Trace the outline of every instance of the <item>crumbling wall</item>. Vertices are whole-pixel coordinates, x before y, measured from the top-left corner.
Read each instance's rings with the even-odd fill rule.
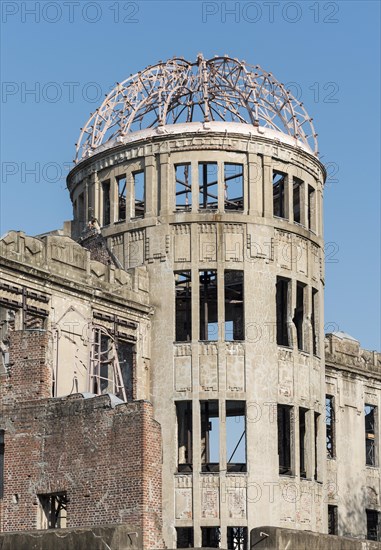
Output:
[[[38,518],[42,515],[40,495],[67,493],[67,527],[73,528],[124,522],[142,531],[144,548],[161,548],[161,433],[159,425],[153,418],[152,405],[146,401],[123,403],[110,394],[95,397],[79,394],[53,399],[49,398],[50,368],[44,358],[47,335],[43,332],[20,331],[11,334],[10,376],[2,398],[0,426],[4,431],[4,494],[1,513],[2,531],[34,530],[40,527]]]

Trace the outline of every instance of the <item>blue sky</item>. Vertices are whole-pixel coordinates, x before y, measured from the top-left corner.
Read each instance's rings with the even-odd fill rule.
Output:
[[[1,232],[14,229],[36,234],[62,226],[63,221],[71,218],[71,205],[65,186],[65,178],[73,159],[80,128],[113,84],[153,63],[177,55],[193,60],[200,51],[206,57],[225,53],[253,64],[259,64],[301,97],[317,128],[322,161],[328,165],[330,175],[325,192],[325,237],[327,244],[325,328],[344,330],[359,339],[364,348],[380,349],[380,104],[380,3],[376,1],[223,2],[175,1],[112,2],[60,1],[2,1],[1,5],[2,35],[2,114],[1,155],[2,168],[0,214]]]

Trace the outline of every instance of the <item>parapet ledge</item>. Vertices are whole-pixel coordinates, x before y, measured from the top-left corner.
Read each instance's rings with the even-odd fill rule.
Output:
[[[128,299],[132,297],[131,292],[140,294],[138,301],[148,305],[148,276],[145,267],[134,268],[126,271],[113,265],[106,265],[90,258],[90,252],[66,235],[49,234],[38,237],[27,236],[24,232],[10,230],[0,240],[0,256],[4,259],[19,263],[21,269],[29,268],[67,279],[71,287],[78,283],[82,283],[91,287]]]
[[[325,339],[325,358],[328,365],[335,367],[346,368],[367,373],[371,373],[381,375],[381,353],[376,351],[361,349],[360,342],[344,332],[326,334]]]

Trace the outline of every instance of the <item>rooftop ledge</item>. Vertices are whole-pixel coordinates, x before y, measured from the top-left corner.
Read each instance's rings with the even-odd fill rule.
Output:
[[[249,124],[236,122],[214,121],[208,122],[197,122],[179,123],[141,130],[129,133],[124,136],[120,136],[103,144],[89,152],[76,163],[77,166],[86,160],[97,154],[102,152],[124,144],[128,144],[147,139],[158,137],[173,136],[188,133],[192,133],[207,134],[213,132],[217,133],[238,134],[252,138],[261,137],[294,147],[296,147],[313,156],[316,157],[315,153],[301,141],[282,132],[261,126],[256,126]]]

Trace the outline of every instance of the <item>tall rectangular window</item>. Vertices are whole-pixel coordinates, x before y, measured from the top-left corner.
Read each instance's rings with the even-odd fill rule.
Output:
[[[301,223],[301,193],[303,182],[303,181],[298,178],[294,177],[293,180],[293,216],[294,222],[299,223]]]
[[[219,405],[217,400],[200,401],[201,425],[201,454],[202,472],[208,472],[219,471]]]
[[[276,321],[277,345],[289,346],[288,323],[289,299],[290,301],[289,293],[290,283],[290,279],[279,277],[277,277],[276,290]]]
[[[192,338],[192,311],[191,272],[189,269],[188,271],[178,272],[175,273],[175,314],[176,318],[175,335],[176,341],[180,342],[183,341],[190,341]]]
[[[318,480],[318,475],[319,471],[318,468],[319,462],[318,458],[319,456],[318,452],[319,428],[319,421],[320,415],[318,412],[314,412],[314,454],[315,460],[314,477],[315,481]]]
[[[245,401],[237,401],[231,400],[226,402],[226,442],[227,464],[227,472],[246,472],[246,428],[245,405]]]
[[[367,529],[367,539],[369,540],[376,541],[380,540],[379,517],[379,512],[375,510],[366,509]]]
[[[247,550],[248,540],[247,527],[227,527],[227,546],[228,550]]]
[[[376,466],[376,440],[375,442],[376,434],[375,428],[376,414],[376,407],[372,405],[365,404],[365,436],[366,458],[366,465],[372,466]]]
[[[218,321],[217,298],[217,270],[204,270],[200,271],[199,282],[200,306],[200,340],[209,341],[218,340]]]
[[[306,433],[307,429],[306,428],[307,424],[306,423],[307,409],[299,407],[299,444],[300,466],[300,477],[305,478],[307,477],[306,464]]]
[[[287,175],[284,173],[276,171],[273,171],[273,215],[276,217],[286,218],[286,207],[285,203],[286,189],[286,181]]]
[[[145,174],[144,170],[142,170],[137,172],[133,173],[134,189],[135,200],[134,201],[134,213],[133,217],[144,217],[145,211]]]
[[[124,340],[118,338],[117,343],[117,354],[122,380],[126,393],[126,397],[128,401],[132,401],[134,397],[133,393],[134,377],[134,366],[135,358],[134,345],[131,343]],[[117,395],[121,398],[122,398],[122,395]]]
[[[192,438],[193,434],[192,429],[192,401],[178,401],[176,404],[177,428],[178,454],[178,472],[188,472],[192,471]]]
[[[230,210],[243,210],[243,164],[224,163],[224,203],[225,211]]]
[[[118,220],[121,221],[126,219],[126,210],[127,188],[127,182],[126,175],[123,175],[117,178],[118,194]]]
[[[318,296],[319,298],[318,291],[314,288],[312,288],[312,305],[311,303],[312,310],[311,314],[312,334],[312,338],[313,354],[316,355],[318,354],[319,346],[319,307]]]
[[[193,548],[194,544],[194,534],[193,527],[178,527],[176,528],[177,540],[177,548]]]
[[[191,176],[191,166],[192,165],[188,164],[175,165],[175,178],[176,188],[175,192],[176,198],[176,211],[186,210],[190,210],[192,205],[192,199]]]
[[[4,455],[5,451],[4,436],[5,433],[4,430],[0,430],[0,499],[2,499],[4,495]]]
[[[201,527],[202,537],[202,548],[220,548],[221,536],[220,527]]]
[[[304,350],[304,324],[305,292],[305,287],[307,286],[297,281],[296,292],[296,306],[293,321],[295,325],[296,329],[297,339],[297,346],[299,350]]]
[[[85,222],[85,210],[84,193],[81,193],[78,198],[78,220],[82,226]]]
[[[224,275],[225,314],[225,340],[227,341],[244,340],[244,311],[243,278],[243,271],[233,270],[225,270]]]
[[[292,475],[291,452],[291,445],[292,447],[291,438],[291,430],[292,410],[291,406],[285,405],[278,405],[277,410],[278,432],[278,445],[279,467],[279,475]]]
[[[335,457],[335,416],[334,401],[334,397],[330,395],[326,395],[325,399],[326,417],[326,444],[327,458],[331,458],[331,459]]]
[[[199,209],[218,209],[218,167],[216,162],[203,162],[199,164]]]
[[[316,205],[316,197],[315,190],[312,186],[308,185],[308,216],[307,214],[308,222],[308,229],[313,230],[311,231],[316,231],[315,213]]]
[[[108,180],[102,182],[102,192],[103,202],[102,200],[103,208],[103,214],[102,225],[105,226],[110,224],[110,181]]]
[[[331,535],[338,535],[338,523],[337,510],[337,506],[333,505],[328,505],[328,534]]]

